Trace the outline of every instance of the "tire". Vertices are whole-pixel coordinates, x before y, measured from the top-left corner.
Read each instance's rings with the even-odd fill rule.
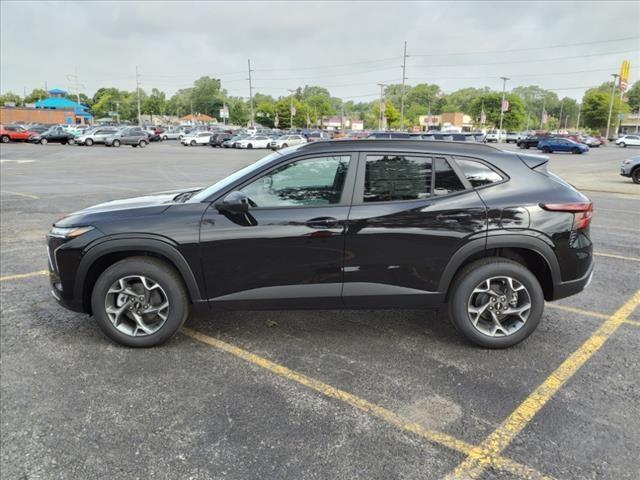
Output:
[[[116,342],[129,347],[150,347],[159,345],[170,339],[184,323],[189,313],[189,299],[181,277],[174,269],[161,260],[148,257],[130,257],[113,264],[102,273],[96,282],[91,295],[91,303],[93,314],[101,330],[110,338]],[[141,312],[147,301],[152,307],[154,302],[159,303],[168,302],[168,306],[163,310],[166,317],[164,321],[158,317],[158,326],[145,319],[147,329],[158,327],[155,331],[146,334],[137,327],[137,323],[130,316],[134,312],[123,311],[120,317],[119,328],[115,326],[107,312],[107,303],[112,303],[121,295],[108,292],[120,279],[127,278],[129,289],[136,289],[143,297],[144,291],[139,276],[145,277],[146,281],[158,284],[160,288],[155,288],[151,292],[155,291],[156,298],[151,297],[140,302],[134,297],[129,310],[139,307]],[[133,334],[125,332],[127,328],[134,329]],[[124,294],[125,298],[132,298]]]
[[[119,140],[115,140],[112,142],[112,146],[115,147],[120,147],[121,143]]]
[[[131,144],[132,148],[137,148],[138,146],[138,144],[132,144],[132,146]]]
[[[10,141],[10,137],[6,135],[3,135],[1,138],[1,142],[4,143],[9,143]]]
[[[572,154],[581,154],[582,152],[581,150],[576,148],[577,149],[572,149]]]
[[[145,148],[147,146],[147,142],[144,140],[140,140],[139,144],[137,144],[141,147],[139,148]]]
[[[40,140],[40,144],[42,145],[46,145],[48,142],[49,141],[45,138],[43,138]]]
[[[624,148],[628,147],[627,146],[625,142],[621,142],[620,145],[620,147]]]
[[[509,259],[498,257],[492,257],[476,261],[465,267],[456,275],[450,290],[448,309],[450,318],[456,328],[466,339],[475,344],[487,348],[505,348],[513,346],[527,338],[538,327],[544,308],[544,295],[541,287],[535,275],[521,264]],[[489,298],[486,294],[476,292],[476,288],[484,284],[488,279],[492,279],[491,288],[496,289],[495,284],[500,285],[499,277],[508,277],[513,279],[512,285],[521,285],[526,290],[518,292],[518,308],[523,305],[529,304],[530,308],[522,313],[527,317],[523,323],[515,322],[512,332],[494,336],[481,330],[488,328],[495,328],[493,323],[484,319],[479,315],[476,321],[478,327],[474,326],[469,309],[473,301],[477,301],[482,294]],[[486,300],[491,309],[497,306],[496,311],[501,307],[510,306],[501,303],[503,298],[510,296],[507,292],[505,296],[499,297],[496,303]],[[502,319],[501,324],[508,328],[513,316],[509,316]],[[480,306],[485,306],[484,300],[480,298]]]
[[[286,143],[284,143],[281,148],[287,148],[288,146],[288,144]]]
[[[548,154],[552,153],[552,150],[550,148],[546,147],[545,146],[542,150],[543,153],[547,153]]]
[[[635,167],[635,169],[631,172],[631,176],[632,180],[635,184],[640,184],[640,167]]]
[[[168,138],[166,135],[162,137],[163,142],[164,141],[169,139]]]
[[[85,145],[88,146],[92,146],[94,142],[93,141],[92,139],[88,138],[87,140],[86,138]]]
[[[253,146],[250,142],[247,146],[248,149],[253,149]]]
[[[181,141],[183,137],[183,135],[179,135],[178,138],[179,141]]]
[[[193,139],[190,143],[191,146],[196,146],[196,141],[194,140]]]
[[[75,144],[75,140],[73,139],[68,139],[66,143],[68,145],[73,145]]]
[[[525,144],[524,147],[524,149],[528,149],[531,147],[527,144]]]

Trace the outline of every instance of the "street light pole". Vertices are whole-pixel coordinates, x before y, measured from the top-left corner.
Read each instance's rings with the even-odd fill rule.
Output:
[[[501,110],[498,137],[501,138],[503,123],[504,109],[505,97],[506,85],[506,81],[511,79],[504,77],[499,77],[503,80],[502,99],[500,110]]]
[[[253,102],[252,85],[252,79],[251,75],[252,71],[250,61],[250,59],[248,59],[248,74],[249,90],[250,96],[249,94],[250,106],[250,126],[254,126],[254,106]]]
[[[580,130],[579,129],[579,125],[581,114],[581,112],[582,104],[579,104],[579,108],[577,117],[576,126],[576,131]]]
[[[137,64],[135,68],[136,76],[136,83],[137,105],[138,125],[141,126],[141,108],[140,97],[139,76],[138,72],[138,68]]]
[[[383,115],[383,90],[386,85],[381,83],[377,83],[380,87],[380,96],[379,115],[379,119],[378,130],[382,131]]]
[[[609,137],[610,127],[613,108],[614,99],[615,95],[616,81],[619,76],[618,74],[611,74],[614,78],[612,90],[611,94],[611,98],[609,111],[607,125],[606,133],[605,137],[608,141]]]
[[[289,89],[287,90],[291,93],[290,100],[290,129],[293,133],[293,118],[294,117],[293,110],[293,96],[296,91],[295,89]]]
[[[405,92],[406,70],[406,66],[407,52],[406,54],[407,47],[407,43],[405,40],[404,45],[403,59],[402,70],[402,82],[401,101],[400,124],[400,130],[403,131],[404,129],[404,108]]]

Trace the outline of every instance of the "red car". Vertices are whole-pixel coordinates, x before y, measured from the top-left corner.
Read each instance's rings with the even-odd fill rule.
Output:
[[[36,133],[24,129],[23,127],[11,125],[6,126],[0,126],[0,139],[2,143],[7,143],[10,141],[27,141],[32,136],[36,134]]]

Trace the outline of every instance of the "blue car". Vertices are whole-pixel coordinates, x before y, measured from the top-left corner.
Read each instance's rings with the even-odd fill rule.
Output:
[[[538,143],[537,148],[545,153],[562,152],[570,152],[576,154],[581,154],[589,151],[589,147],[585,145],[566,138],[556,138],[552,137],[541,139]]]

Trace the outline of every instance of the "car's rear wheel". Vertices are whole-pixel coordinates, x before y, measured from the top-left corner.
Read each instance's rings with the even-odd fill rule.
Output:
[[[116,147],[120,147],[121,143],[119,140],[115,140],[112,142],[112,146]]]
[[[248,149],[252,149],[253,147],[253,146],[250,142],[247,146]]]
[[[542,147],[542,152],[545,153],[549,154],[553,152],[552,151],[550,148],[546,147],[544,147],[543,149]]]
[[[453,284],[449,301],[449,314],[454,326],[470,341],[485,348],[506,348],[521,342],[535,330],[540,321],[544,306],[544,296],[541,286],[532,272],[517,262],[502,258],[488,258],[474,262],[463,269],[457,276]]]
[[[631,174],[632,181],[637,184],[640,184],[640,166],[634,169]]]
[[[285,142],[282,146],[282,148],[287,148],[288,146],[287,142],[286,144]]]
[[[175,270],[160,260],[146,257],[133,257],[117,262],[105,270],[98,279],[93,290],[91,300],[93,313],[100,328],[109,338],[123,345],[134,347],[149,347],[162,344],[172,337],[185,321],[189,312],[189,303],[187,294],[181,278]]]
[[[93,140],[89,138],[85,140],[85,145],[88,146],[92,146],[94,142],[93,141]]]
[[[580,154],[583,152],[579,149],[577,148],[573,148],[575,149],[572,149],[572,153],[575,154]]]

